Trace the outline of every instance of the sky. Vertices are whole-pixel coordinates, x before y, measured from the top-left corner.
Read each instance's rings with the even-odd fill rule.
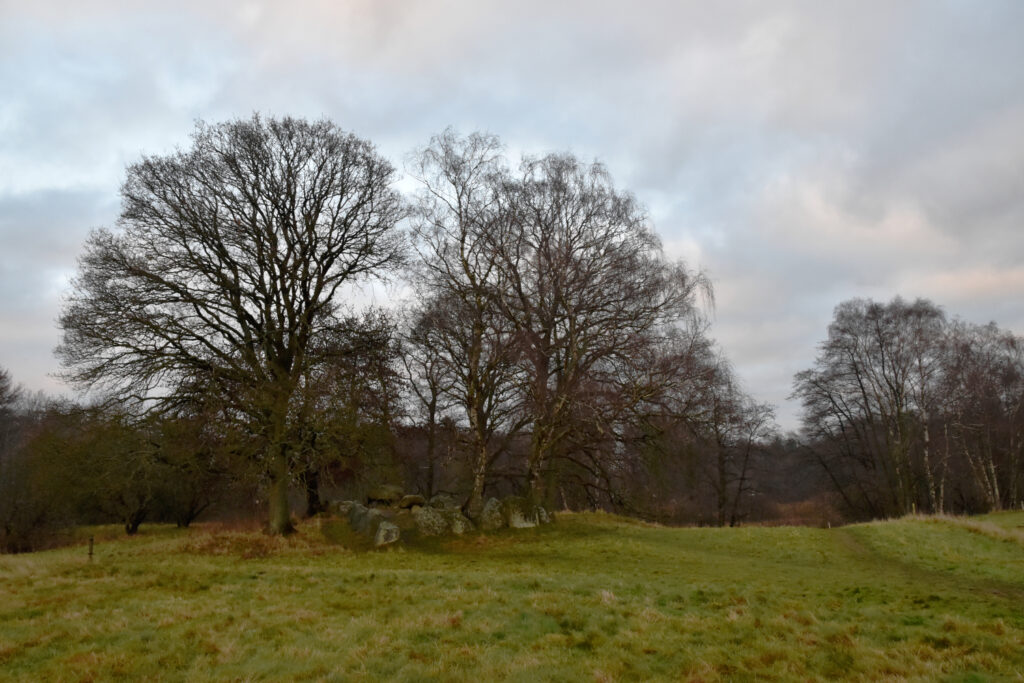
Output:
[[[512,154],[565,151],[606,164],[619,188],[633,192],[647,208],[668,254],[708,273],[716,288],[711,333],[754,398],[774,404],[782,428],[796,428],[800,409],[789,397],[794,373],[811,366],[836,304],[851,297],[930,299],[952,315],[1024,333],[1024,6],[1019,0],[726,0],[602,2],[598,0],[336,0],[277,2],[62,2],[0,0],[0,365],[27,389],[73,395],[55,376],[60,304],[89,229],[116,224],[125,167],[145,154],[165,154],[187,145],[196,120],[216,122],[258,113],[329,119],[371,142],[400,169],[409,153],[449,126],[461,132],[484,131],[500,136]]]

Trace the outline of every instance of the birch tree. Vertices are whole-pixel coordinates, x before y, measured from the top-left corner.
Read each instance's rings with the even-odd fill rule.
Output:
[[[494,136],[475,134],[462,138],[449,130],[437,137],[414,157],[410,170],[420,183],[413,223],[414,244],[420,257],[415,279],[422,300],[414,317],[409,339],[430,352],[433,388],[440,389],[459,407],[467,426],[472,475],[471,491],[465,507],[472,517],[481,511],[489,465],[518,430],[514,359],[516,352],[511,327],[501,313],[499,299],[506,285],[506,277],[500,269],[495,245],[501,245],[508,221],[498,193],[506,173],[500,143]],[[425,393],[420,398],[436,401],[438,396]]]

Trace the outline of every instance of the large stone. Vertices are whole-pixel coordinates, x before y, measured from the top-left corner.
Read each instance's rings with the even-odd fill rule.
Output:
[[[447,509],[440,512],[447,517],[447,524],[450,532],[456,535],[461,535],[475,529],[473,524],[459,509]]]
[[[418,528],[411,510],[403,509],[396,512],[393,517],[389,520],[397,526],[403,531],[408,531],[415,530]]]
[[[392,523],[387,521],[381,521],[377,527],[374,537],[374,546],[379,547],[397,542],[400,537],[400,531],[399,527]]]
[[[438,508],[455,508],[459,507],[458,501],[452,496],[446,493],[440,493],[435,495],[430,499],[429,504],[431,507]]]
[[[397,505],[401,509],[410,509],[415,506],[426,506],[426,501],[423,496],[416,494],[411,494],[403,496]]]
[[[363,505],[359,503],[354,503],[349,506],[346,515],[350,525],[354,528],[357,521],[367,514],[368,509]]]
[[[381,522],[385,521],[385,517],[379,510],[371,508],[355,503],[349,510],[348,518],[350,527],[356,532],[370,538],[374,537]]]
[[[347,517],[352,506],[359,504],[354,501],[331,501],[327,507],[328,512],[339,517]]]
[[[412,514],[420,533],[425,536],[436,536],[446,534],[450,529],[448,520],[442,512],[432,507],[420,507],[412,509]]]
[[[482,530],[488,531],[503,528],[505,525],[505,519],[502,513],[502,503],[497,499],[492,497],[486,501],[477,522]]]
[[[403,498],[404,492],[402,488],[398,486],[388,484],[384,484],[373,488],[367,493],[367,505],[381,504],[389,506],[396,504]]]
[[[503,501],[501,507],[504,520],[508,527],[513,528],[530,528],[538,525],[538,514],[535,506],[532,506],[526,498],[515,496],[510,496]]]

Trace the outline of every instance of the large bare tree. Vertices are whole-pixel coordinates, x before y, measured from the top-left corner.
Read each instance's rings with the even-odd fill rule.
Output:
[[[259,458],[269,474],[270,530],[277,534],[291,531],[288,501],[297,387],[315,359],[310,353],[315,339],[337,322],[340,296],[346,283],[385,271],[401,258],[401,242],[394,228],[404,212],[400,196],[392,187],[394,169],[369,143],[343,131],[330,121],[253,118],[196,127],[190,148],[165,156],[146,157],[129,167],[122,191],[123,207],[117,230],[96,229],[90,236],[59,322],[65,335],[58,350],[68,379],[83,387],[113,390],[147,404],[170,407],[198,388],[215,387],[249,423],[263,444]]]
[[[539,502],[545,498],[543,475],[551,459],[562,455],[575,428],[572,417],[588,384],[612,383],[654,337],[676,327],[703,327],[698,300],[702,293],[710,297],[711,286],[703,275],[666,259],[644,208],[627,192],[616,189],[606,169],[598,163],[587,164],[570,155],[554,154],[536,159],[524,159],[518,176],[504,185],[506,229],[495,233],[502,241],[494,249],[502,281],[501,309],[515,332],[523,370],[527,409],[532,430],[528,474],[531,495]]]
[[[919,503],[941,511],[930,425],[940,410],[939,383],[946,316],[934,303],[923,299],[907,302],[898,297],[886,304],[856,298],[838,305],[814,367],[796,374],[794,396],[801,400],[804,410],[804,431],[810,439],[820,444],[815,452],[847,504],[873,516],[910,513]]]
[[[468,438],[473,481],[466,509],[472,517],[481,512],[489,465],[521,425],[516,401],[514,328],[504,315],[498,302],[509,282],[499,266],[499,249],[509,224],[499,192],[508,177],[499,141],[495,137],[476,133],[461,139],[450,130],[433,138],[428,146],[418,152],[410,168],[421,185],[412,229],[419,258],[416,279],[423,298],[415,317],[409,342],[429,349],[448,396],[461,410],[469,427]]]
[[[479,507],[489,462],[509,436],[528,424],[530,431],[530,454],[527,460],[528,487],[537,503],[544,499],[543,475],[553,458],[569,456],[568,450],[583,451],[579,436],[595,432],[579,422],[610,421],[609,407],[622,405],[618,384],[653,338],[679,327],[703,328],[696,299],[701,292],[711,293],[706,279],[682,265],[666,260],[643,207],[629,194],[616,189],[604,167],[557,154],[521,161],[518,174],[511,171],[496,138],[476,133],[462,139],[449,131],[435,138],[415,159],[414,173],[423,183],[414,231],[421,257],[420,290],[433,297],[429,310],[433,335],[430,348],[445,350],[456,400],[465,410],[474,456],[474,481],[469,508]]]
[[[941,390],[946,397],[945,452],[961,462],[962,479],[973,481],[987,510],[1016,506],[1024,497],[1024,340],[994,325],[975,325],[956,320],[950,326],[946,336],[945,370]]]

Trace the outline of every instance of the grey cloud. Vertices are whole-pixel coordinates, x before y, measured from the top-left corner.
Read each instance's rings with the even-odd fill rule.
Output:
[[[27,309],[57,311],[51,284],[78,248],[87,226],[112,220],[125,162],[184,143],[196,117],[218,120],[255,111],[326,116],[372,140],[400,166],[403,155],[448,125],[497,132],[514,152],[565,149],[604,160],[618,181],[648,204],[669,249],[708,269],[719,285],[714,332],[757,397],[783,404],[792,371],[809,364],[836,302],[850,296],[931,296],[955,314],[989,316],[1024,333],[1024,283],[1014,270],[1024,255],[1024,170],[1024,42],[1019,40],[1024,4],[1011,0],[969,3],[792,0],[779,2],[558,2],[479,3],[471,0],[211,3],[192,0],[158,11],[129,2],[4,4],[0,50],[0,239],[19,256],[5,260],[0,294],[21,291],[18,308],[0,302],[4,326]],[[56,341],[34,326],[42,350]],[[780,409],[787,426],[795,424],[793,406]],[[0,334],[0,363],[13,340]]]
[[[89,229],[112,221],[117,211],[116,199],[81,190],[45,190],[23,194],[0,194],[0,334],[0,365],[10,370],[17,381],[25,383],[31,390],[44,390],[52,394],[61,394],[66,390],[52,375],[58,368],[50,352],[59,340],[56,321],[60,311],[60,299],[75,268],[79,251]]]

